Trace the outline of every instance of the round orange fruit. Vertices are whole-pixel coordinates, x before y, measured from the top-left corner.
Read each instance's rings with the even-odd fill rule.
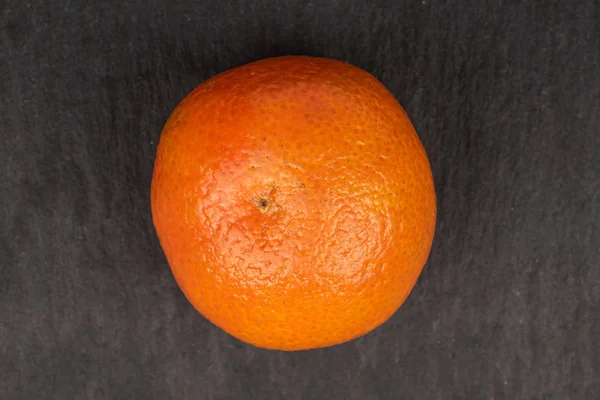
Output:
[[[151,192],[152,215],[157,234],[176,281],[192,305],[211,322],[242,341],[268,349],[295,350],[324,347],[352,340],[380,326],[398,309],[410,293],[429,255],[436,221],[436,197],[428,158],[413,126],[393,95],[369,73],[347,63],[328,59],[299,56],[287,56],[262,60],[224,72],[202,83],[178,105],[162,131],[156,157]]]

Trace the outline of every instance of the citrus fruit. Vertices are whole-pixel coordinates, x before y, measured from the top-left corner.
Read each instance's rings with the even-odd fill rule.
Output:
[[[199,85],[175,109],[163,129],[157,151],[151,191],[152,217],[160,243],[176,280],[188,300],[204,317],[236,338],[259,347],[286,350],[298,350],[330,346],[362,336],[385,322],[402,304],[413,287],[431,250],[436,218],[436,199],[428,157],[410,121],[392,94],[368,72],[347,63],[323,58],[288,56],[261,60],[221,73]]]

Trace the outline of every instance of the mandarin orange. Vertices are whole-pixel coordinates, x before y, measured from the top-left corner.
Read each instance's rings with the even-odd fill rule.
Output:
[[[177,106],[163,129],[157,153],[151,191],[152,217],[159,239],[176,281],[189,301],[208,320],[240,340],[268,349],[295,350],[324,347],[352,340],[380,326],[399,308],[411,291],[430,253],[436,220],[436,199],[429,161],[412,124],[392,94],[368,72],[344,62],[303,56],[287,56],[262,60],[221,73],[199,85]]]

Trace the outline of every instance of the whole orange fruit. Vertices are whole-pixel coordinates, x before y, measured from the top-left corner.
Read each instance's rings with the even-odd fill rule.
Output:
[[[387,320],[405,300],[417,280],[431,248],[436,218],[436,199],[428,157],[412,125],[393,95],[369,73],[348,63],[320,58],[289,56],[262,60],[224,72],[202,83],[178,105],[162,131],[156,157],[151,194],[153,222],[174,276],[186,297],[201,314],[233,336],[259,347],[287,350],[317,348],[345,342],[369,332]]]

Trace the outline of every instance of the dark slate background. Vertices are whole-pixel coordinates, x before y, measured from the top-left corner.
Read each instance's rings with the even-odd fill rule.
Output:
[[[600,399],[600,33],[600,3],[592,1],[439,1],[312,0],[196,1],[190,0],[48,1],[0,0],[0,191],[0,399]],[[363,338],[331,348],[293,353],[266,351],[241,343],[210,324],[187,303],[171,275],[152,226],[149,207],[149,190],[157,141],[163,124],[176,104],[200,82],[217,73],[257,59],[284,54],[318,55],[349,61],[375,74],[397,97],[413,121],[430,156],[439,198],[439,221],[430,260],[408,301],[386,324]]]

